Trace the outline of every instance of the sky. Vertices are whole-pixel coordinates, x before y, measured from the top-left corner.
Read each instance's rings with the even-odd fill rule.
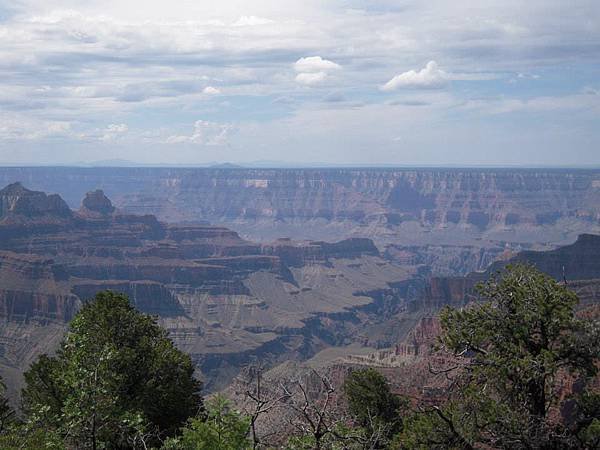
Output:
[[[597,0],[368,0],[176,0],[170,1],[144,0],[0,0],[0,164],[76,164],[119,159],[145,164],[268,163],[272,164],[515,166],[600,166],[600,7]]]

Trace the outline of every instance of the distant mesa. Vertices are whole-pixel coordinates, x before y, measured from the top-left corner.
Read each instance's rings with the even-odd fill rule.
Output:
[[[105,160],[95,161],[85,165],[93,167],[135,167],[141,165],[135,162],[123,159],[110,159],[109,160]]]
[[[232,163],[227,162],[223,163],[220,163],[211,165],[208,167],[215,169],[234,169],[243,168],[243,166],[234,164]]]
[[[97,190],[88,192],[82,202],[81,212],[96,215],[100,215],[105,216],[110,215],[115,212],[115,208],[110,200],[104,193],[102,190]]]

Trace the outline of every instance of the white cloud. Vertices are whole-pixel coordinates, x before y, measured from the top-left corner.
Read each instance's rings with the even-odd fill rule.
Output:
[[[445,86],[449,79],[448,74],[440,69],[435,61],[429,61],[425,67],[419,71],[411,70],[395,76],[380,88],[384,91],[392,91],[401,88],[440,88]]]
[[[217,95],[221,93],[220,89],[216,88],[212,86],[208,86],[204,88],[202,92],[205,94],[210,95]]]
[[[328,71],[340,69],[341,67],[340,65],[330,60],[324,59],[319,56],[314,56],[310,57],[305,57],[298,59],[294,65],[295,71],[300,72],[311,73]]]
[[[275,22],[274,21],[266,18],[254,16],[242,16],[232,25],[240,27],[243,26],[257,26],[270,24]]]
[[[172,144],[191,143],[206,146],[222,146],[227,145],[228,139],[234,130],[234,127],[230,124],[223,124],[201,120],[197,120],[194,124],[194,129],[192,135],[174,135],[167,138],[165,143]]]
[[[295,79],[297,83],[308,86],[313,86],[322,83],[327,79],[328,75],[324,72],[318,72],[314,73],[299,73]]]
[[[341,69],[340,65],[330,60],[324,59],[319,56],[311,56],[298,59],[294,65],[294,70],[298,73],[294,80],[300,84],[307,86],[314,86],[322,83],[328,79],[330,72]]]
[[[398,114],[423,115],[423,123],[429,123],[436,109],[456,111],[475,100],[507,99],[486,108],[506,112],[549,110],[558,117],[564,109],[554,109],[555,101],[529,102],[532,93],[509,89],[508,78],[524,81],[517,73],[544,75],[536,84],[536,95],[551,97],[581,90],[596,75],[588,62],[599,60],[600,12],[596,0],[579,0],[576,8],[566,8],[563,0],[509,0],[402,2],[391,0],[327,2],[320,0],[222,0],[215,2],[150,2],[142,0],[114,0],[83,2],[79,0],[18,0],[10,3],[15,14],[5,15],[0,21],[0,118],[6,112],[20,116],[15,121],[0,121],[0,136],[32,141],[25,143],[46,152],[45,140],[72,139],[88,149],[90,142],[107,149],[118,147],[101,139],[113,135],[134,160],[162,159],[162,153],[151,157],[146,142],[162,146],[170,135],[172,141],[218,142],[223,133],[220,125],[188,130],[198,117],[227,117],[236,124],[253,123],[256,130],[265,130],[272,121],[292,116],[306,109],[343,109],[362,101],[366,106],[389,101],[372,91],[399,72],[398,67],[415,68],[389,81],[381,89],[439,87],[454,80],[475,81],[465,90],[406,89],[394,97],[388,112],[394,124],[403,118]],[[311,143],[314,148],[330,147],[343,161],[346,147],[327,135]],[[322,102],[325,92],[315,89],[324,85],[344,93],[345,102]],[[352,131],[376,139],[357,118],[367,119],[368,107],[356,112],[357,120]],[[121,133],[106,126],[126,121],[138,124],[134,130]],[[565,105],[573,109],[600,97],[580,95]],[[271,145],[264,159],[278,159],[282,146]],[[446,72],[421,67],[429,59],[442,63]],[[599,131],[581,122],[582,135],[595,136]],[[215,93],[210,87],[227,93],[227,101],[208,96]],[[455,95],[452,102],[441,102],[438,96]],[[65,145],[56,153],[65,154],[75,146]],[[347,11],[353,7],[365,9],[362,13]],[[184,150],[198,156],[192,145]],[[248,152],[250,159],[260,144]],[[592,104],[580,114],[594,110]]]

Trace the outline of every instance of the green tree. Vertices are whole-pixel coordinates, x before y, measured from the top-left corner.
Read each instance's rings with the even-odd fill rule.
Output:
[[[217,396],[207,402],[207,417],[199,417],[190,419],[186,427],[181,430],[181,435],[177,437],[168,439],[163,446],[163,450],[244,450],[252,448],[252,443],[248,436],[250,429],[250,418],[232,409],[227,400],[221,396]]]
[[[42,449],[51,450],[66,450],[66,447],[61,436],[57,432],[50,430],[37,427],[33,427],[27,424],[12,423],[0,436],[0,448],[6,450],[38,450]]]
[[[23,408],[30,420],[48,429],[56,430],[69,442],[79,448],[130,448],[157,441],[157,437],[173,435],[186,420],[201,411],[202,401],[200,394],[201,384],[193,377],[194,367],[190,358],[175,348],[165,332],[152,317],[140,313],[131,306],[126,296],[110,292],[101,292],[93,301],[86,303],[70,324],[70,329],[55,357],[41,356],[25,374],[26,385],[22,392]]]
[[[373,368],[352,371],[344,381],[343,389],[348,405],[350,413],[358,425],[363,428],[370,436],[379,435],[374,448],[385,444],[391,436],[399,432],[402,427],[401,411],[406,406],[400,397],[391,393],[388,382],[384,376]]]
[[[574,315],[578,299],[574,293],[548,276],[529,266],[518,265],[507,268],[500,276],[493,277],[477,289],[486,301],[461,310],[446,308],[441,313],[442,334],[440,340],[443,347],[454,355],[457,361],[455,387],[448,403],[430,409],[425,413],[412,418],[401,441],[403,446],[411,448],[470,448],[483,445],[499,448],[532,448],[539,449],[584,448],[576,430],[563,421],[556,419],[564,402],[564,391],[559,386],[570,376],[584,383],[596,375],[600,349],[597,324],[579,319]],[[591,420],[585,429],[593,434],[596,421]],[[579,423],[585,423],[588,418],[580,416]],[[585,408],[580,408],[580,413],[585,416]]]
[[[576,403],[575,412],[573,420],[573,428],[578,439],[582,446],[586,448],[595,449],[600,448],[600,392],[593,392],[586,390],[576,397]]]

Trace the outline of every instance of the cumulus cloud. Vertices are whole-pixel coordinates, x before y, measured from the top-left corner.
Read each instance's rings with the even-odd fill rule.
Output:
[[[296,61],[294,67],[297,72],[306,72],[311,73],[328,71],[340,69],[341,67],[340,65],[332,61],[323,58],[319,56],[314,56],[310,57],[303,57]]]
[[[322,83],[327,80],[330,72],[341,69],[340,65],[332,61],[323,58],[319,56],[302,57],[294,63],[294,70],[298,73],[295,79],[297,83],[307,86],[313,86]]]
[[[221,93],[220,89],[216,88],[212,86],[208,86],[204,88],[202,92],[205,94],[210,95],[217,95]]]
[[[435,61],[430,61],[424,68],[418,71],[412,70],[397,75],[390,80],[380,88],[384,91],[392,91],[401,88],[423,88],[430,89],[441,88],[445,86],[449,79],[448,74],[440,69]]]
[[[327,73],[323,72],[317,72],[313,73],[300,73],[296,76],[295,80],[300,84],[308,86],[311,86],[319,84],[325,81],[328,77]]]
[[[383,91],[402,90],[389,110],[390,120],[400,121],[408,106],[429,105],[425,108],[410,108],[411,117],[420,114],[429,124],[433,111],[496,95],[516,102],[497,109],[531,112],[535,105],[523,103],[530,93],[513,89],[505,82],[521,72],[543,74],[536,84],[537,94],[551,97],[558,92],[580,92],[596,75],[588,62],[600,59],[598,17],[597,0],[581,0],[576,8],[565,8],[563,0],[459,2],[404,2],[400,8],[393,0],[326,2],[315,0],[264,1],[222,0],[218,2],[145,2],[141,0],[78,1],[74,0],[13,0],[10,13],[0,19],[0,114],[7,112],[21,115],[13,122],[0,121],[0,135],[41,141],[28,143],[44,151],[44,140],[70,139],[103,145],[103,135],[130,143],[128,159],[151,159],[146,146],[135,143],[163,145],[169,136],[172,141],[218,142],[223,130],[217,125],[187,131],[198,117],[227,117],[244,129],[244,123],[253,123],[253,130],[264,130],[272,120],[301,114],[303,110],[346,106],[362,101],[369,105],[391,100],[372,91],[380,87]],[[414,88],[440,87],[455,80],[474,81],[468,90],[441,91]],[[396,65],[433,59],[444,66],[409,66],[412,70],[401,74]],[[105,125],[126,120],[138,124],[134,130],[120,132]],[[345,99],[335,95],[325,98],[320,86],[341,90]],[[277,159],[280,146],[273,145],[264,159]],[[583,94],[572,101],[576,104],[600,98]],[[344,147],[335,143],[330,147],[343,159]],[[211,88],[227,93],[227,102],[221,100]],[[441,102],[437,95],[454,95],[452,102]],[[328,146],[329,142],[315,140],[313,147]],[[410,87],[419,98],[410,98]],[[560,87],[551,80],[562,79]],[[349,12],[348,7],[365,10]],[[274,131],[284,133],[285,126]]]
[[[174,135],[167,138],[166,143],[171,144],[191,143],[206,146],[222,146],[227,145],[230,136],[234,130],[234,127],[230,124],[223,124],[201,120],[197,120],[194,124],[194,129],[191,135]]]
[[[270,24],[275,22],[273,20],[261,17],[253,16],[241,16],[237,21],[233,23],[233,26],[239,26],[237,27],[248,26],[257,26]]]

